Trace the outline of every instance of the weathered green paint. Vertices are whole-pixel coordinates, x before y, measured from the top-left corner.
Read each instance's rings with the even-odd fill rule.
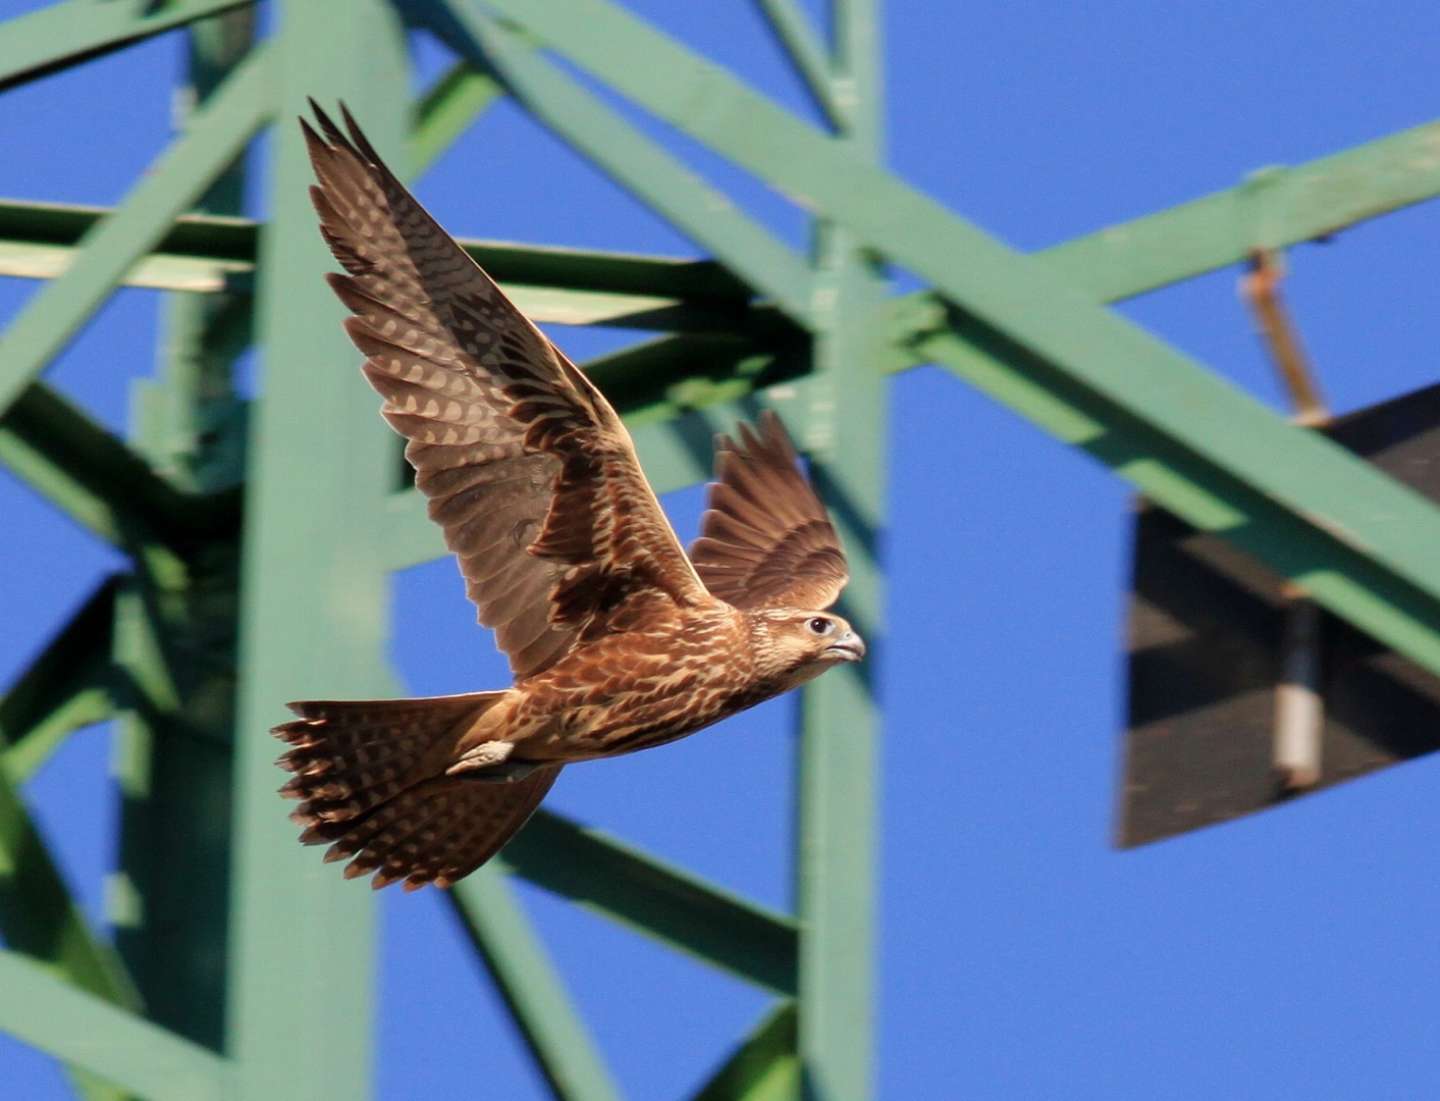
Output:
[[[0,337],[0,415],[11,405],[26,384],[58,353],[110,292],[132,264],[151,249],[179,213],[228,165],[264,119],[269,72],[263,47],[241,64],[200,114],[193,128],[169,147],[119,207],[84,238],[70,266],[37,293]]]
[[[231,1101],[235,1095],[226,1091],[230,1068],[217,1055],[130,1012],[65,983],[57,982],[49,972],[15,952],[0,950],[0,1029],[150,1101]]]
[[[599,1051],[593,1044],[544,948],[502,874],[495,866],[487,866],[457,886],[451,897],[461,922],[506,1002],[526,1044],[558,1101],[619,1101],[620,1095]]]
[[[249,4],[255,0],[171,0],[163,4],[97,3],[93,0],[69,0],[0,23],[0,90],[102,55],[173,28]]]
[[[355,355],[340,326],[341,310],[320,276],[333,266],[317,231],[307,192],[313,177],[294,118],[307,111],[306,97],[349,103],[380,148],[402,148],[408,126],[405,33],[393,9],[378,0],[350,0],[343,18],[308,0],[280,0],[269,91],[277,105],[270,221],[262,234],[256,330],[263,350],[261,397],[251,414],[242,573],[233,865],[226,1050],[235,1062],[233,1101],[357,1099],[369,1097],[372,1054],[374,906],[370,892],[344,880],[298,844],[275,793],[283,778],[267,729],[285,717],[284,701],[324,693],[366,698],[385,682],[387,588],[375,522],[394,467],[393,439],[376,424],[374,396],[356,375]]]

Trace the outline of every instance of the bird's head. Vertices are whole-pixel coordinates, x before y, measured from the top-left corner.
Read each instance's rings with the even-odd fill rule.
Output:
[[[754,614],[756,655],[764,675],[782,677],[790,688],[814,678],[831,666],[861,660],[866,654],[865,644],[845,619],[828,612],[791,609],[768,609]]]

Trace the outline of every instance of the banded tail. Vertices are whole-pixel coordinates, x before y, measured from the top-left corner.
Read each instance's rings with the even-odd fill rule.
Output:
[[[271,731],[292,746],[277,762],[294,775],[280,793],[302,801],[290,818],[305,829],[299,840],[308,845],[329,843],[325,862],[352,858],[344,873],[347,879],[373,872],[372,886],[377,889],[403,879],[407,892],[431,883],[446,888],[488,860],[521,828],[554,782],[561,766],[545,766],[516,781],[502,782],[445,774],[453,760],[455,727],[471,721],[502,697],[502,692],[398,700],[299,702],[288,705],[300,717]]]

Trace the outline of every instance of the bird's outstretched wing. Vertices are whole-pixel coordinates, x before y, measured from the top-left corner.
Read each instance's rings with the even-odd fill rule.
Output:
[[[518,679],[553,665],[579,639],[612,631],[618,609],[658,594],[683,605],[707,599],[704,588],[665,518],[639,466],[628,432],[600,392],[511,302],[398,181],[343,107],[346,135],[312,102],[323,137],[301,120],[319,185],[310,190],[324,237],[346,273],[327,277],[352,314],[345,328],[367,358],[362,370],[383,399],[384,418],[409,441],[405,452],[450,549],[456,554],[481,623],[493,627]]]
[[[742,609],[773,607],[824,608],[835,602],[848,579],[848,568],[840,542],[823,504],[797,465],[797,455],[778,416],[768,410],[760,416],[758,434],[747,425],[740,425],[738,446],[728,435],[716,437],[716,481],[709,486],[708,508],[703,517],[701,535],[691,548],[691,559],[710,593]]]

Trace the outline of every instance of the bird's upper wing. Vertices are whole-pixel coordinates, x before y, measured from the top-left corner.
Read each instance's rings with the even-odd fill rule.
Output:
[[[347,113],[347,137],[316,107],[322,137],[301,120],[319,185],[310,189],[325,239],[347,273],[327,277],[354,316],[345,323],[350,337],[367,358],[362,371],[384,399],[382,414],[408,441],[406,455],[464,575],[482,624],[493,627],[518,679],[541,671],[567,652],[579,637],[606,633],[608,617],[631,596],[662,594],[681,605],[705,599],[706,593],[641,472],[628,431],[600,392],[511,302],[391,173]]]
[[[849,576],[843,549],[823,504],[797,465],[797,455],[778,416],[768,411],[761,414],[758,434],[745,423],[739,427],[740,443],[721,435],[716,440],[716,481],[709,486],[708,508],[703,517],[701,536],[691,548],[691,559],[710,593],[742,609],[773,607],[826,608],[837,599]]]

